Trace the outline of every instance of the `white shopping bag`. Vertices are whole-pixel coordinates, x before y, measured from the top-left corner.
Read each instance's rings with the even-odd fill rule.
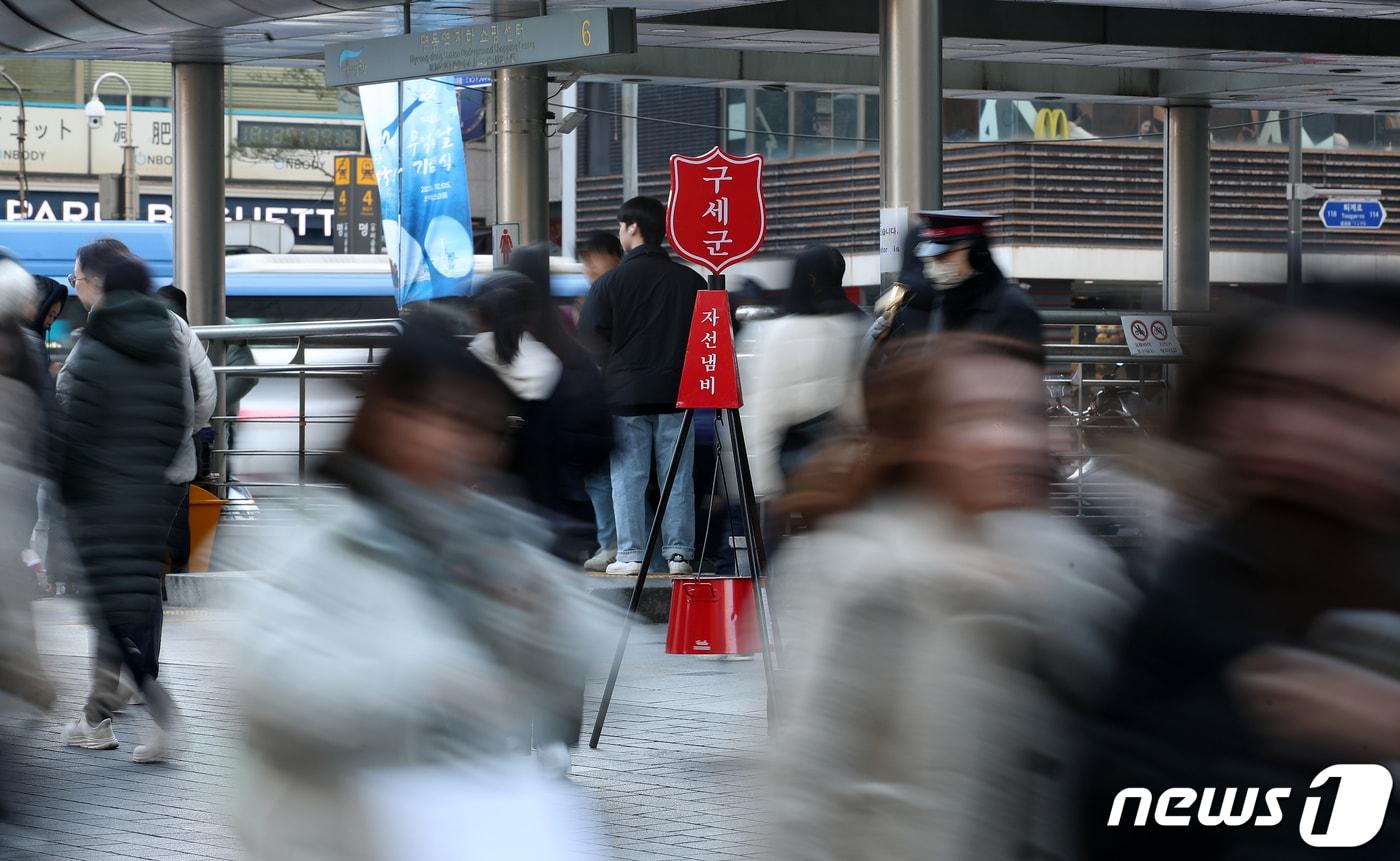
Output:
[[[586,798],[571,783],[542,773],[531,760],[521,757],[468,766],[431,766],[370,771],[361,775],[360,788],[371,814],[371,824],[382,861],[605,861],[608,857],[596,814]]]

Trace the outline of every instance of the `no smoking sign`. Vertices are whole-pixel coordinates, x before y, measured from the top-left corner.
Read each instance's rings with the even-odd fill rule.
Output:
[[[1131,356],[1182,356],[1182,351],[1169,315],[1123,315],[1121,319],[1123,327],[1128,336],[1126,340]]]

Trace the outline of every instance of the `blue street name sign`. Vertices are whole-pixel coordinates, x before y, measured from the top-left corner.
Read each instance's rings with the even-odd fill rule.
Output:
[[[1385,222],[1387,212],[1379,200],[1339,199],[1328,199],[1319,210],[1319,217],[1323,225],[1329,229],[1350,229],[1373,230],[1381,228]]]

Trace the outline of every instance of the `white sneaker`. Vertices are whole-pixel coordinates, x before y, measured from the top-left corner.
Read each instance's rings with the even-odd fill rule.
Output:
[[[61,733],[61,739],[64,745],[94,750],[108,750],[115,749],[119,746],[112,729],[110,718],[105,719],[95,726],[88,723],[85,717],[79,717],[65,726]]]
[[[542,769],[551,774],[562,777],[567,775],[571,767],[571,754],[567,746],[562,742],[557,741],[548,743],[536,749],[536,760]]]
[[[693,574],[692,564],[680,554],[673,554],[668,559],[668,566],[670,574],[680,576]]]
[[[616,561],[606,566],[605,572],[610,575],[630,575],[634,576],[642,572],[642,562],[628,562]]]
[[[616,561],[617,551],[615,547],[605,547],[600,549],[584,563],[584,570],[597,573],[605,572],[610,564]]]
[[[170,743],[169,734],[163,729],[155,727],[143,743],[137,745],[133,750],[132,763],[154,763],[164,761],[168,756]]]

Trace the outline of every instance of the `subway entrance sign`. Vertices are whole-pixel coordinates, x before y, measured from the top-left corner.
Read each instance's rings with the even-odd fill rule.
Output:
[[[419,79],[621,53],[633,53],[637,51],[636,10],[629,8],[611,8],[517,19],[352,42],[328,44],[325,49],[325,75],[328,86],[336,87]]]
[[[1379,200],[1371,199],[1328,199],[1319,210],[1319,217],[1325,228],[1340,230],[1376,230],[1384,225],[1386,218],[1386,210]]]

